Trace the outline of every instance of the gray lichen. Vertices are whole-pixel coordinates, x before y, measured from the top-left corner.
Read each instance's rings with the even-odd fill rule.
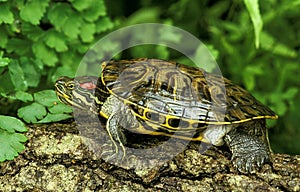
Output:
[[[273,161],[273,165],[265,164],[261,171],[255,174],[247,175],[241,175],[232,167],[228,153],[216,148],[212,148],[208,150],[203,154],[199,153],[199,149],[196,143],[191,143],[185,150],[163,164],[145,169],[141,168],[132,169],[130,165],[121,167],[108,163],[101,159],[95,152],[88,149],[88,145],[78,133],[75,123],[65,124],[58,124],[56,123],[47,125],[34,125],[29,127],[28,138],[26,145],[26,150],[14,160],[0,163],[0,191],[117,191],[283,191],[300,191],[300,156],[291,156],[283,154],[276,154],[272,155]],[[138,159],[131,159],[130,163],[137,163]],[[152,142],[151,138],[144,142]]]

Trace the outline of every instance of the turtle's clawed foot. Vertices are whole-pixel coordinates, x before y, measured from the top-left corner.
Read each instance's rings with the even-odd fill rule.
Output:
[[[123,161],[126,154],[125,149],[126,148],[122,145],[112,144],[104,144],[103,146],[102,144],[102,149],[101,158],[102,158],[106,161],[113,163],[118,163]]]
[[[235,168],[242,173],[254,173],[258,171],[263,165],[264,164],[270,161],[269,152],[269,150],[267,144],[262,140],[258,137],[252,135],[244,134],[246,133],[232,132],[234,133],[230,133],[225,136],[225,141],[229,147],[232,153],[232,162]]]
[[[232,162],[234,166],[239,172],[244,173],[254,173],[258,171],[264,164],[270,161],[270,159],[268,153],[265,151],[260,151],[252,151],[248,153],[237,154],[233,154],[232,158]]]

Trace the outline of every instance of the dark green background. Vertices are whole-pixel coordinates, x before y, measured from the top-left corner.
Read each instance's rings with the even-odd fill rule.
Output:
[[[300,65],[299,60],[300,38],[300,1],[290,1],[268,0],[259,2],[259,8],[263,24],[263,28],[260,34],[260,42],[259,47],[255,46],[254,27],[244,2],[240,0],[228,1],[209,1],[179,0],[165,1],[151,0],[139,1],[135,0],[127,1],[116,0],[112,1],[92,0],[53,1],[47,0],[23,1],[4,1],[0,2],[0,49],[3,55],[0,61],[0,91],[1,95],[0,104],[0,114],[18,117],[17,112],[19,108],[30,105],[35,100],[25,97],[42,90],[53,89],[53,83],[60,75],[74,75],[83,56],[90,46],[103,36],[116,29],[133,24],[149,22],[169,24],[183,29],[193,34],[207,45],[217,58],[218,63],[224,76],[230,79],[236,84],[240,85],[250,92],[257,98],[274,110],[280,116],[277,121],[268,121],[270,128],[269,134],[272,147],[275,152],[294,154],[300,154],[300,128],[298,124],[300,109]],[[182,55],[162,47],[135,47],[117,56],[119,58],[151,57],[183,61]],[[114,45],[107,45],[108,49],[115,49]],[[1,64],[9,60],[9,65]]]

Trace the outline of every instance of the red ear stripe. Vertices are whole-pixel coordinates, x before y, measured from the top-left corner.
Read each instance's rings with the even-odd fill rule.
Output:
[[[96,87],[96,85],[92,82],[88,82],[80,84],[80,88],[81,87],[85,89],[92,90],[90,89],[95,89]]]

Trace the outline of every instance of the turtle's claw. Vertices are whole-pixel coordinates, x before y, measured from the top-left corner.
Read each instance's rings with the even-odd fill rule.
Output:
[[[267,145],[261,140],[258,137],[240,132],[234,132],[230,134],[225,136],[225,140],[232,152],[232,161],[235,168],[242,173],[254,173],[258,171],[263,165],[264,163],[268,162],[270,158],[269,155],[269,151]]]
[[[124,160],[125,156],[125,149],[123,145],[114,145],[113,147],[113,144],[104,144],[103,146],[102,144],[102,149],[101,158],[102,158],[106,161],[116,163],[122,162]]]
[[[254,173],[258,171],[262,166],[265,163],[269,161],[269,154],[264,151],[258,151],[254,152],[251,152],[247,154],[243,154],[238,156],[233,156],[232,161],[235,168],[242,173]]]

